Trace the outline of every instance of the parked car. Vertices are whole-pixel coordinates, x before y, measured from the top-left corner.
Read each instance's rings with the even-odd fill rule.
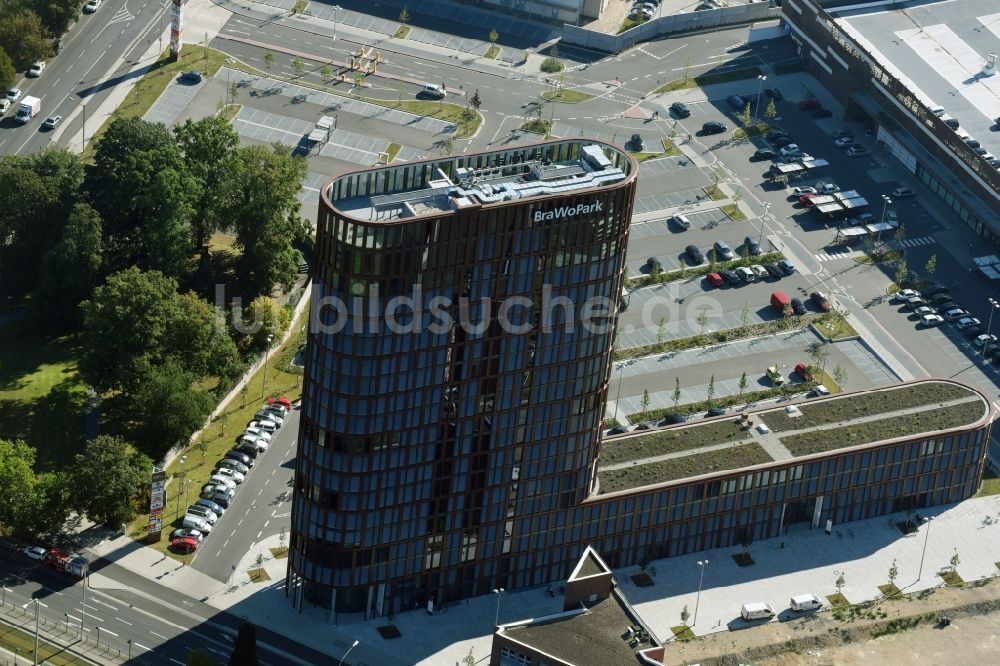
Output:
[[[943,315],[948,312],[953,310],[962,309],[960,304],[955,301],[948,301],[943,303],[937,307],[937,313]]]
[[[260,430],[269,434],[272,434],[277,431],[278,425],[274,420],[268,418],[249,421],[247,427],[248,430],[252,428]]]
[[[233,469],[245,475],[249,473],[249,467],[242,463],[233,459],[225,458],[220,460],[217,466],[220,468],[228,468]]]
[[[785,274],[776,262],[764,263],[764,267],[768,274],[773,278],[779,279],[785,275]]]
[[[220,517],[224,515],[226,507],[222,506],[221,504],[217,503],[210,499],[200,498],[194,504],[204,506]]]
[[[758,602],[744,604],[741,608],[741,617],[747,621],[752,621],[762,619],[769,619],[774,617],[775,613],[773,609],[769,604]]]
[[[812,98],[801,101],[798,105],[798,108],[803,111],[812,111],[821,108],[821,105],[818,100]]]
[[[267,406],[271,407],[276,405],[281,407],[286,413],[291,411],[293,408],[292,402],[288,398],[284,396],[278,396],[280,397],[269,398],[267,402]]]
[[[194,70],[185,72],[181,75],[180,80],[196,84],[201,82],[203,78],[202,72]]]
[[[920,306],[915,309],[913,314],[911,318],[920,319],[927,315],[935,314],[933,308],[926,306]]]
[[[255,460],[248,455],[234,449],[226,453],[224,458],[236,461],[252,469]]]
[[[676,117],[681,118],[688,118],[691,114],[689,107],[685,103],[681,102],[675,102],[669,106],[670,110]]]
[[[770,149],[757,149],[753,154],[750,159],[753,161],[772,160],[776,158],[777,154],[774,150]]]
[[[898,187],[893,190],[891,194],[892,198],[902,198],[911,197],[916,195],[916,191],[912,188],[908,187]]]
[[[704,262],[704,256],[698,247],[692,244],[685,248],[685,254],[690,262],[695,265],[698,265]]]
[[[640,134],[634,133],[630,139],[630,143],[634,151],[640,151],[644,150],[644,143],[642,138]]]
[[[727,97],[727,102],[733,110],[741,113],[745,110],[746,106],[749,102],[745,97],[737,95]]]
[[[678,412],[668,414],[665,418],[660,421],[658,425],[663,426],[676,424],[683,423],[687,420],[686,416]]]
[[[676,214],[668,218],[668,222],[672,223],[682,230],[686,230],[690,228],[690,221],[685,215],[681,214]]]
[[[51,115],[45,119],[41,125],[42,129],[49,130],[53,129],[61,123],[62,117],[61,115]]]
[[[747,235],[744,240],[744,247],[748,252],[750,256],[757,256],[761,254],[761,250],[759,242],[752,236]]]
[[[175,551],[186,555],[197,550],[200,541],[190,537],[179,537],[171,540],[170,545],[171,549]]]
[[[280,428],[284,423],[284,410],[280,408],[272,410],[265,407],[257,411],[254,418],[259,420],[263,419],[270,420],[276,424]]]
[[[977,346],[984,347],[989,344],[995,344],[997,341],[997,336],[993,334],[979,334],[974,340],[974,344]]]
[[[216,471],[212,478],[216,475],[227,478],[233,481],[237,484],[242,484],[246,477],[241,473],[228,467],[219,467]]]
[[[926,305],[926,302],[922,297],[918,296],[914,296],[909,298],[904,301],[903,306],[905,310],[914,310],[919,307]]]
[[[758,265],[752,265],[750,268],[754,273],[758,280],[762,280],[767,278],[770,275],[763,265],[756,264]]]
[[[209,481],[218,485],[225,485],[233,489],[236,487],[237,483],[234,478],[227,475],[216,473],[214,473],[210,476]]]
[[[944,318],[937,314],[928,314],[923,316],[922,316],[918,322],[918,326],[925,327],[935,327],[944,322]]]
[[[781,137],[787,137],[789,136],[787,132],[778,128],[773,128],[765,133],[765,138],[770,141],[772,141]]]
[[[780,386],[784,384],[784,379],[777,366],[771,366],[766,369],[766,378],[775,386]]]
[[[743,282],[750,283],[755,281],[756,277],[752,270],[748,267],[743,266],[736,269],[737,274]]]
[[[231,497],[222,492],[204,492],[199,495],[199,499],[205,499],[210,500],[225,509],[229,509]]]
[[[265,451],[269,446],[268,442],[264,439],[247,434],[244,434],[238,442],[239,450],[244,450],[244,447],[252,447],[261,452]]]
[[[806,314],[807,310],[800,298],[792,298],[790,303],[792,310],[794,314],[799,315]]]
[[[934,295],[927,299],[929,303],[936,307],[948,302],[952,299],[951,295],[947,293],[939,293]]]
[[[969,313],[965,309],[959,308],[948,310],[944,313],[944,318],[949,322],[953,321],[957,321],[968,317]]]
[[[629,432],[627,427],[620,425],[616,425],[609,429],[608,434],[613,435],[624,434]]]
[[[243,433],[246,435],[250,435],[262,439],[266,442],[270,442],[272,438],[271,434],[265,430],[261,428],[254,426],[252,427],[248,426]]]
[[[27,76],[32,78],[39,77],[46,67],[46,61],[36,61],[27,72]]]
[[[783,136],[772,140],[772,144],[778,148],[785,147],[792,144],[793,140],[787,136]]]
[[[854,140],[852,136],[849,135],[838,138],[834,141],[834,145],[839,148],[848,148],[854,144]]]
[[[819,195],[816,194],[807,193],[798,196],[798,203],[808,207],[812,205],[812,199]]]
[[[819,292],[812,292],[810,295],[810,299],[818,308],[824,312],[830,311],[832,307],[826,294]]]
[[[847,153],[848,157],[861,157],[870,155],[871,153],[869,149],[863,146],[855,145],[848,149]]]
[[[790,605],[791,611],[802,612],[817,610],[823,606],[823,602],[816,596],[812,594],[804,594],[791,597]]]
[[[9,88],[4,97],[12,103],[14,103],[18,101],[22,95],[22,92],[19,88],[13,87]]]
[[[195,515],[185,515],[182,522],[183,528],[195,529],[204,534],[207,535],[211,532],[212,528],[211,524],[207,520]]]
[[[718,272],[726,282],[732,285],[739,285],[742,281],[738,274],[734,271],[729,269],[720,269]]]
[[[957,321],[956,326],[960,331],[967,329],[974,326],[979,326],[982,322],[976,318],[972,317],[963,317]]]
[[[219,517],[215,512],[200,504],[193,504],[188,507],[186,511],[186,515],[192,515],[200,517],[211,525],[215,525]]]
[[[892,302],[904,302],[909,298],[921,296],[920,292],[912,289],[900,289],[893,294],[890,300]]]
[[[102,4],[102,0],[88,0],[83,10],[86,13],[92,13],[96,11]]]
[[[795,374],[799,376],[803,381],[815,381],[815,375],[809,371],[809,365],[803,362],[796,365],[794,369]]]
[[[235,450],[245,455],[255,461],[262,451],[253,443],[240,443]]]
[[[654,257],[650,257],[645,264],[648,266],[648,272],[651,274],[656,274],[662,272],[663,268],[662,264],[658,258]]]
[[[171,533],[171,539],[184,538],[191,538],[197,541],[201,541],[203,539],[204,535],[197,530],[184,528],[178,528]]]
[[[727,413],[727,409],[724,407],[712,407],[706,412],[706,416],[711,417],[722,416]]]
[[[235,489],[228,486],[214,483],[208,483],[203,485],[200,492],[201,495],[208,493],[215,494],[220,494],[231,497],[235,494]]]
[[[733,260],[735,256],[731,248],[724,241],[716,241],[713,245],[714,255],[716,260],[729,261]]]
[[[716,121],[709,121],[704,123],[702,129],[702,133],[708,135],[723,133],[727,130],[727,126],[723,123]]]
[[[792,275],[796,271],[794,264],[790,260],[786,259],[782,259],[777,263],[780,270],[786,275]]]
[[[934,283],[921,290],[921,294],[925,297],[929,297],[947,293],[950,288],[940,284]]]
[[[797,197],[806,194],[811,194],[816,195],[818,193],[815,187],[809,186],[798,186],[793,189],[793,195]]]
[[[967,337],[971,339],[976,337],[984,332],[980,325],[972,325],[961,331]]]
[[[721,287],[724,282],[722,277],[717,273],[708,273],[706,278],[711,285],[715,287]]]
[[[31,559],[42,561],[45,557],[48,551],[46,548],[38,546],[31,546],[24,549],[24,554]]]

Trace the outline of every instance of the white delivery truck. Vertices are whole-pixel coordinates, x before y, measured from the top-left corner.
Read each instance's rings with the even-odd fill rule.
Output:
[[[22,99],[14,120],[19,124],[26,124],[32,118],[40,113],[40,109],[41,103],[39,98],[31,96],[27,96]]]
[[[769,619],[774,617],[775,613],[772,607],[768,604],[761,602],[745,603],[741,608],[741,615],[744,620],[751,621],[762,619]]]

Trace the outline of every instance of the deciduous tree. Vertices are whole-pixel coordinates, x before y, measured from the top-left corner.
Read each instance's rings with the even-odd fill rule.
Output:
[[[16,79],[16,71],[10,57],[4,48],[0,47],[0,88],[6,89],[11,86]]]
[[[259,662],[256,643],[256,634],[254,625],[249,622],[244,622],[239,628],[238,635],[235,642],[234,650],[229,661],[229,666],[259,666]]]
[[[0,47],[6,51],[13,63],[15,71],[25,70],[35,61],[48,59],[53,54],[52,34],[42,23],[41,18],[32,11],[17,7],[13,3],[0,10]]]
[[[290,314],[287,308],[269,296],[259,296],[250,303],[243,314],[243,324],[242,331],[246,331],[246,337],[241,345],[246,349],[250,350],[265,351],[269,344],[267,338],[272,337],[272,342],[279,340],[287,329],[290,321]]]
[[[0,505],[0,524],[14,532],[26,533],[34,511],[34,499],[36,479],[33,469],[36,450],[21,440],[0,440],[0,487],[3,491],[4,498]]]
[[[152,461],[124,440],[116,437],[102,435],[87,443],[85,453],[75,455],[76,461],[71,471],[73,494],[72,499],[76,509],[86,514],[89,519],[107,526],[118,526],[131,520],[135,513],[135,502],[148,491]]]
[[[197,376],[186,370],[173,358],[158,366],[144,365],[145,372],[140,376],[138,388],[129,396],[128,407],[139,423],[135,431],[135,440],[139,449],[154,459],[159,459],[173,447],[186,442],[195,431],[203,425],[214,404],[212,396],[204,391],[193,388]]]
[[[191,219],[191,237],[195,248],[202,248],[213,232],[219,228],[220,184],[225,164],[239,144],[239,136],[225,119],[217,116],[210,116],[197,121],[186,120],[184,124],[176,126],[173,131],[189,172],[200,182],[200,197],[196,206],[197,212]]]

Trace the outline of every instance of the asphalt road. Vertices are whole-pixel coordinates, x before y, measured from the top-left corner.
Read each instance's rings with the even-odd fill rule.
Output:
[[[25,94],[41,98],[41,113],[23,126],[15,124],[12,110],[0,122],[0,154],[29,153],[39,150],[54,141],[64,147],[82,126],[84,114],[82,106],[97,105],[108,95],[111,88],[124,81],[135,60],[158,38],[159,30],[165,26],[164,6],[156,2],[130,5],[123,0],[106,0],[94,14],[83,14],[65,37],[63,51],[49,61],[46,68],[40,77],[15,83]],[[63,115],[62,125],[53,131],[42,131],[41,126],[46,117],[53,114]],[[92,123],[85,127],[88,135],[98,128]]]
[[[204,540],[190,563],[193,568],[220,581],[229,581],[232,569],[249,550],[253,543],[284,530],[289,533],[293,474],[299,418],[299,410],[292,411],[282,428],[274,434],[269,449],[257,459],[255,466],[240,485],[229,507]]]

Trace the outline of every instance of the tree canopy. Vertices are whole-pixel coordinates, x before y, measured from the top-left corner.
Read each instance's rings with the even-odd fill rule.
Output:
[[[134,517],[136,500],[142,498],[148,491],[153,462],[122,439],[104,434],[87,443],[84,454],[77,454],[71,474],[73,492],[72,501],[77,510],[86,514],[92,520],[110,527],[129,522]]]
[[[3,490],[4,500],[0,504],[0,524],[16,532],[23,531],[29,522],[32,513],[36,480],[33,468],[35,461],[35,450],[23,441],[0,440],[0,486]]]
[[[86,203],[79,203],[73,209],[58,241],[42,256],[39,280],[31,302],[40,324],[50,329],[76,328],[81,321],[79,304],[91,294],[98,280],[102,263],[102,232],[100,215]]]
[[[198,377],[182,367],[174,359],[170,359],[161,365],[154,367],[145,363],[138,388],[128,399],[129,412],[144,415],[135,432],[137,447],[152,458],[160,459],[173,447],[186,440],[195,431],[203,425],[215,402],[211,395],[204,391],[191,388]]]
[[[6,52],[12,61],[16,71],[27,69],[35,61],[47,59],[53,54],[52,34],[43,24],[39,15],[29,9],[19,7],[17,3],[4,3],[0,8],[0,45]]]
[[[255,626],[251,623],[247,621],[240,625],[233,652],[229,661],[229,666],[259,666],[259,661],[257,651]]]
[[[175,127],[173,131],[188,169],[201,183],[200,199],[197,203],[197,212],[191,219],[191,235],[194,246],[201,249],[212,233],[219,228],[220,184],[224,171],[223,166],[239,144],[239,137],[226,120],[215,115],[196,121],[189,119]]]

